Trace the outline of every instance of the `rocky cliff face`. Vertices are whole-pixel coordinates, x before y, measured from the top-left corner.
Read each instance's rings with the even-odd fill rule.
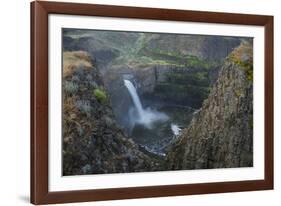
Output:
[[[99,40],[94,37],[90,37],[72,38],[64,35],[63,40],[63,46],[65,51],[77,51],[82,50],[88,52],[88,53],[92,58],[95,62],[97,64],[101,65],[105,65],[119,55],[119,51],[116,49],[103,44]]]
[[[202,103],[207,97],[209,93],[211,87],[213,83],[212,81],[218,77],[215,73],[218,69],[217,67],[207,69],[201,68],[180,67],[168,65],[158,65],[153,67],[149,67],[152,72],[149,73],[147,72],[142,75],[145,80],[147,81],[143,81],[142,78],[138,78],[138,82],[140,82],[140,91],[142,98],[147,99],[153,100],[156,102],[165,102],[172,105],[178,105],[192,107],[197,109],[201,107]],[[145,84],[148,80],[154,78],[154,81],[150,81],[151,84]],[[146,88],[153,88],[148,91]],[[136,75],[137,78],[141,75]],[[148,77],[146,76],[151,75]]]
[[[181,136],[178,139],[169,149],[167,160],[168,169],[176,170],[183,169],[223,168],[236,167],[248,167],[253,166],[253,109],[252,58],[252,52],[250,43],[245,42],[232,53],[220,71],[218,79],[214,85],[208,97],[204,102],[202,108],[195,114],[193,119],[188,128],[184,129]]]
[[[153,169],[156,164],[152,158],[145,154],[140,150],[139,146],[126,136],[116,123],[112,110],[108,94],[104,87],[103,82],[98,71],[93,65],[90,57],[86,52],[78,51],[73,52],[64,52],[63,57],[63,175],[71,175],[120,172],[127,172],[148,171]]]

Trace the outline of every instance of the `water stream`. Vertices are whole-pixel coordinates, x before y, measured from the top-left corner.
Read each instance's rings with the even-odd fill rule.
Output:
[[[139,118],[142,120],[146,119],[145,118],[144,113],[145,113],[143,109],[142,105],[140,101],[140,99],[137,93],[136,89],[132,83],[132,82],[128,80],[124,80],[124,84],[127,88],[131,96],[135,106],[138,113]]]
[[[143,125],[148,128],[151,128],[155,122],[165,122],[170,119],[169,118],[165,113],[156,111],[149,108],[144,109],[138,95],[135,87],[131,81],[125,79],[124,82],[124,84],[127,88],[133,101],[137,114],[136,116],[132,116],[131,121],[135,121],[133,122],[139,124]]]
[[[181,129],[179,125],[183,126],[187,121],[191,117],[183,118],[185,120],[180,120],[180,118],[184,117],[184,114],[191,114],[191,111],[188,111],[185,109],[170,107],[157,107],[152,101],[144,107],[138,94],[136,88],[133,83],[129,80],[125,78],[124,84],[127,89],[129,93],[133,103],[133,107],[130,108],[128,117],[132,127],[130,131],[130,135],[137,143],[141,145],[149,151],[159,155],[165,155],[165,147],[171,143],[171,141],[181,133]]]

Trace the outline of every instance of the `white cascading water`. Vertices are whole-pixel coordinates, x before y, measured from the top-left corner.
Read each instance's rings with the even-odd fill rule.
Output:
[[[124,83],[128,90],[136,108],[140,119],[144,119],[144,111],[138,95],[136,89],[132,83],[128,80],[124,80]]]
[[[138,114],[138,116],[134,121],[147,127],[150,128],[153,122],[158,121],[166,121],[170,118],[165,114],[157,111],[154,111],[148,108],[149,109],[143,109],[140,99],[134,86],[131,81],[125,79],[124,82],[124,84],[128,90],[133,101],[135,107]]]
[[[171,129],[173,132],[175,136],[176,134],[176,136],[180,134],[181,130],[178,125],[172,123],[171,125]]]

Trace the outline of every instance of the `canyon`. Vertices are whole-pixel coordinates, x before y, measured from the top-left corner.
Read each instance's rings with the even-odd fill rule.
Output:
[[[63,161],[64,175],[155,171],[170,170],[239,167],[252,167],[252,129],[253,125],[252,118],[252,78],[253,74],[252,61],[252,39],[244,37],[230,37],[144,33],[64,29],[63,34],[63,57],[64,130]]]

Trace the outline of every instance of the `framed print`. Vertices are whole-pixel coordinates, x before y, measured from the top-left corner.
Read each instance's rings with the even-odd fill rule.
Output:
[[[273,189],[273,16],[146,8],[37,1],[31,3],[31,203],[36,204],[45,204],[183,195],[244,191]]]

